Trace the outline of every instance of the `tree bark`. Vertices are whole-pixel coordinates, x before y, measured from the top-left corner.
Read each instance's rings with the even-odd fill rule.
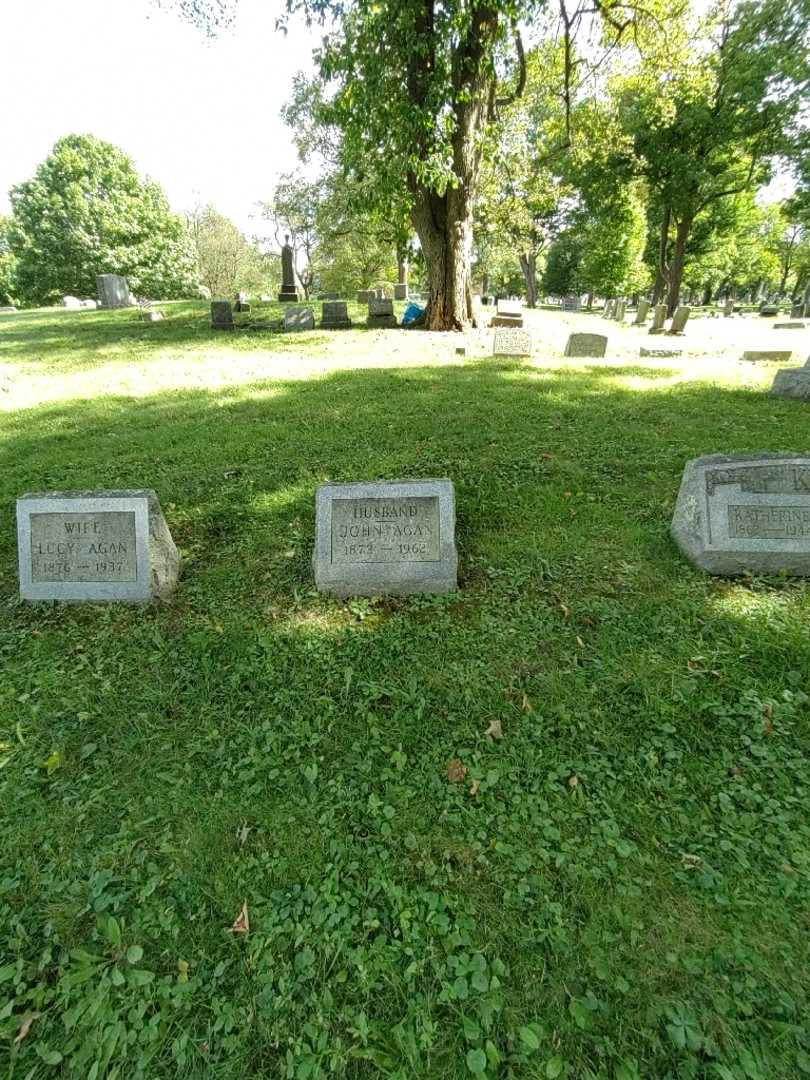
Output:
[[[691,218],[686,217],[677,223],[674,251],[669,269],[669,285],[667,299],[667,306],[669,318],[673,316],[678,306],[685,262],[686,244],[691,230],[692,222]]]
[[[536,309],[537,299],[536,255],[532,253],[519,253],[519,260],[526,287],[527,299],[527,307]]]
[[[669,287],[670,277],[670,270],[667,259],[670,223],[672,214],[670,207],[666,207],[662,219],[660,232],[658,260],[655,285],[653,291],[652,302],[653,306],[660,304]]]

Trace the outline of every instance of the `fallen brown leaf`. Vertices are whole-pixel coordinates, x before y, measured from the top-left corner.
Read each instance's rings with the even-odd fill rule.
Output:
[[[573,790],[577,788],[579,783],[579,779],[576,775],[572,775],[568,781],[568,786]]]
[[[239,914],[230,929],[230,932],[237,933],[248,933],[250,928],[247,901],[246,899]]]
[[[485,732],[485,735],[496,740],[500,740],[503,738],[502,725],[500,720],[494,719],[490,723]]]
[[[460,759],[455,758],[448,761],[446,767],[446,771],[449,781],[456,783],[463,781],[467,773],[467,768]]]
[[[532,706],[530,700],[527,695],[523,692],[521,706],[523,712],[527,713],[532,711]]]
[[[34,1020],[38,1018],[41,1014],[37,1012],[27,1013],[24,1018],[21,1026],[14,1040],[14,1044],[19,1044],[29,1033]]]
[[[470,796],[475,796],[479,793],[481,782],[479,779],[474,779],[469,791]]]

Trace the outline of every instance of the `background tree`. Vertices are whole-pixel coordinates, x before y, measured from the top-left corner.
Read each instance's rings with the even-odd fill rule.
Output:
[[[212,204],[196,207],[187,214],[188,225],[195,249],[198,279],[212,297],[232,298],[242,289],[251,294],[276,292],[280,283],[280,267],[278,258],[261,252],[256,245],[248,242],[240,230],[231,220],[217,212]]]
[[[17,296],[16,273],[16,260],[11,248],[10,236],[12,227],[11,219],[4,215],[0,215],[0,305],[16,305],[18,301]]]
[[[134,292],[164,299],[194,294],[194,252],[183,217],[173,214],[159,184],[139,178],[131,158],[113,145],[88,135],[71,135],[58,140],[51,155],[37,169],[34,178],[12,188],[10,195],[13,212],[11,247],[17,258],[17,277],[20,296],[30,303],[49,303],[66,293],[95,296],[97,274],[110,272],[126,275]]]

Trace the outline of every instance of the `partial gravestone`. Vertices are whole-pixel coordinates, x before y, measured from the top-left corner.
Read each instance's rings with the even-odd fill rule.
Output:
[[[211,310],[211,325],[213,330],[234,330],[235,326],[233,318],[232,306],[229,301],[213,301],[210,306]]]
[[[307,331],[315,329],[315,320],[314,309],[310,307],[298,306],[294,306],[285,309],[283,326],[285,331]]]
[[[78,298],[68,295],[67,295],[62,298],[62,306],[67,309],[72,310],[78,310],[82,308],[82,301]]]
[[[626,302],[623,300],[617,300],[613,312],[613,319],[619,322],[623,322],[626,308]]]
[[[651,306],[649,301],[645,299],[639,300],[636,317],[634,321],[634,326],[642,326],[645,322]]]
[[[806,325],[802,322],[798,322],[790,321],[791,322],[774,323],[774,329],[804,329]]]
[[[348,315],[347,303],[344,301],[327,301],[322,304],[322,309],[321,328],[326,329],[350,329],[352,325],[351,320]]]
[[[248,298],[248,294],[243,291],[239,291],[235,299],[234,311],[238,313],[250,313],[251,307]]]
[[[146,311],[141,313],[140,317],[142,321],[150,323],[161,321],[163,321],[164,317],[163,313],[159,311]]]
[[[613,318],[617,301],[614,299],[609,299],[605,301],[602,313],[602,316],[607,319]]]
[[[810,365],[806,364],[803,368],[780,369],[776,374],[771,389],[771,395],[777,397],[796,399],[810,402]]]
[[[792,355],[792,351],[769,350],[761,351],[752,350],[744,352],[741,358],[743,362],[790,362]]]
[[[654,348],[640,347],[639,353],[640,357],[652,357],[663,358],[678,357],[683,354],[683,350],[679,348]]]
[[[285,235],[285,243],[281,248],[282,287],[278,297],[279,302],[288,303],[296,303],[298,299],[298,293],[295,285],[294,258],[293,250],[289,243],[289,235]]]
[[[810,455],[782,453],[711,455],[690,461],[685,467],[671,528],[672,537],[690,561],[709,573],[730,576],[750,572],[757,574],[784,573],[803,576],[810,575]]]
[[[674,335],[683,333],[691,312],[691,307],[681,305],[677,308],[673,317],[669,333]]]
[[[368,290],[359,290],[356,295],[356,302],[359,304],[368,304],[369,300],[375,295],[372,291]]]
[[[5,305],[0,307],[0,313],[15,313],[18,309],[12,305]]]
[[[804,318],[806,314],[810,314],[810,312],[806,312],[804,303],[799,302],[792,305],[790,319],[799,319]]]
[[[494,332],[492,356],[530,356],[532,352],[532,339],[530,333],[520,328],[506,328],[500,327]]]
[[[394,283],[394,300],[404,301],[408,299],[408,287],[407,283]]]
[[[603,335],[588,333],[574,333],[569,336],[564,353],[565,357],[580,357],[601,358],[605,356],[608,339]]]
[[[457,589],[457,554],[455,542],[455,502],[453,485],[449,479],[422,480],[322,485],[316,493],[316,536],[313,565],[317,589],[340,598],[385,594],[446,593]]]
[[[175,589],[181,560],[163,515],[156,493],[152,490],[123,490],[38,493],[25,494],[17,500],[17,519],[20,595],[28,600],[97,601],[142,601],[169,596]]]
[[[523,328],[523,308],[522,301],[518,300],[498,300],[496,313],[491,320],[491,327],[502,327],[518,329]]]
[[[117,309],[132,306],[129,285],[126,277],[113,274],[102,274],[96,276],[98,306],[105,309]]]
[[[568,296],[563,298],[562,303],[562,310],[567,311],[580,311],[581,307],[581,300],[579,296]]]
[[[396,328],[398,324],[395,316],[393,312],[393,301],[390,299],[375,297],[369,297],[368,306],[368,315],[366,323],[369,328]]]
[[[667,311],[666,305],[660,304],[653,307],[653,321],[649,332],[654,334],[663,332],[666,319]]]
[[[81,309],[97,309],[98,305],[97,301],[93,299],[85,299],[80,301]]]
[[[759,308],[759,315],[762,317],[771,317],[779,315],[779,309],[778,305],[762,303]]]
[[[724,317],[729,317],[733,315],[734,311],[734,299],[728,299],[724,302],[723,313]]]

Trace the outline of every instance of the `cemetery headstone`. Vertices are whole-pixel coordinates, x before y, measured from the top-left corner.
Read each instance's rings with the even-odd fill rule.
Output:
[[[277,300],[284,303],[295,303],[299,300],[295,283],[294,264],[294,255],[293,250],[289,243],[289,235],[285,235],[285,243],[281,250],[282,286]]]
[[[730,576],[747,572],[810,575],[810,455],[777,453],[710,455],[690,461],[685,468],[671,527],[672,537],[691,563],[710,573]]]
[[[228,301],[213,301],[211,304],[211,325],[213,330],[231,330],[235,329],[232,310],[232,304]]]
[[[792,305],[791,310],[791,319],[802,319],[806,314],[810,314],[810,312],[806,312],[804,303],[799,302]]]
[[[777,370],[771,390],[771,396],[810,401],[810,365],[807,364],[803,367]]]
[[[728,299],[724,302],[723,313],[724,317],[730,317],[734,312],[734,299]]]
[[[609,299],[605,301],[602,313],[603,317],[607,319],[613,318],[613,316],[617,302],[615,299]]]
[[[574,333],[569,336],[564,353],[565,357],[587,357],[600,358],[605,356],[608,338],[603,335],[588,333]]]
[[[457,589],[457,552],[455,542],[455,502],[453,485],[449,479],[422,480],[322,485],[316,494],[316,539],[313,562],[317,590],[342,598],[383,594],[445,593]]]
[[[657,357],[661,358],[682,356],[683,350],[679,348],[650,348],[641,346],[639,352],[640,357]]]
[[[322,312],[321,327],[324,329],[351,329],[352,323],[348,315],[347,305],[346,301],[327,301],[322,304]]]
[[[300,306],[292,306],[284,310],[284,316],[283,327],[285,331],[307,331],[315,329],[315,320],[314,309],[310,307]]]
[[[792,351],[779,351],[781,350],[759,351],[753,350],[744,352],[741,358],[743,362],[789,362],[792,356]]]
[[[502,299],[497,302],[496,314],[491,318],[491,327],[503,327],[519,329],[523,327],[523,312],[522,301],[516,300],[506,300]]]
[[[98,307],[112,309],[131,307],[131,299],[128,281],[124,276],[112,274],[102,274],[96,276]]]
[[[501,328],[495,330],[493,341],[492,356],[530,356],[532,351],[532,339],[530,333],[520,328]]]
[[[623,300],[617,300],[613,312],[613,319],[619,322],[623,322],[626,308],[626,302]]]
[[[408,299],[408,287],[407,283],[394,283],[394,299],[401,301]]]
[[[154,490],[124,490],[38,493],[25,494],[17,500],[17,518],[20,594],[25,600],[105,601],[116,600],[135,602],[165,597],[175,589],[181,562],[156,496]]]
[[[779,312],[778,305],[764,303],[759,306],[759,315],[762,317],[767,317],[778,316]]]
[[[74,296],[67,295],[62,298],[62,306],[67,309],[74,310],[82,309],[82,301]]]
[[[660,304],[653,307],[653,321],[650,329],[650,333],[659,333],[663,332],[665,322],[667,313],[667,309],[666,305]]]
[[[16,307],[12,305],[5,305],[0,307],[0,313],[13,313],[17,311]]]
[[[670,334],[681,334],[683,333],[691,311],[690,307],[681,305],[677,308],[673,317],[670,329]]]
[[[371,296],[368,302],[368,309],[367,326],[371,328],[397,328],[397,321],[393,311],[393,300]]]
[[[145,311],[140,314],[141,321],[152,323],[164,320],[163,312],[158,311]]]
[[[638,305],[636,317],[634,323],[637,326],[642,326],[645,322],[651,306],[649,301],[645,299],[640,299]]]
[[[804,329],[805,324],[802,322],[791,321],[789,322],[780,322],[774,323],[774,329]]]
[[[356,302],[359,304],[367,304],[368,302],[374,294],[369,290],[359,290],[356,295]]]
[[[581,307],[581,301],[579,296],[568,296],[563,298],[562,303],[562,309],[565,311],[580,311]]]

